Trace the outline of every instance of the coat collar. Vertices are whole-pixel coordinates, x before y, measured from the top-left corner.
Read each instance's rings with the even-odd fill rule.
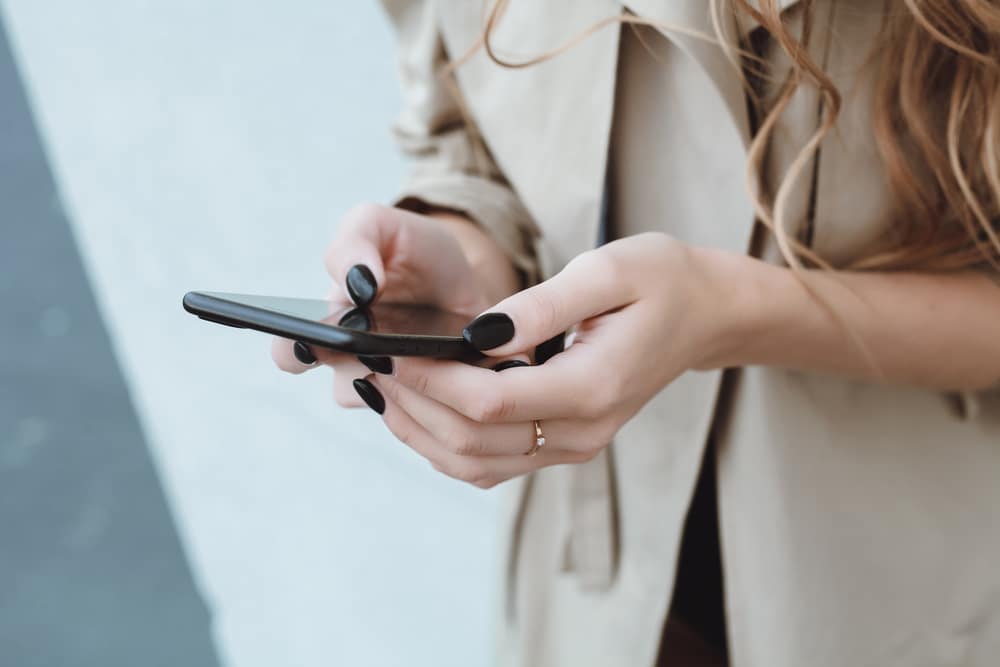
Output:
[[[721,19],[726,22],[722,27],[724,44],[720,45],[685,32],[670,30],[668,26],[674,26],[714,38],[715,34],[711,13],[711,3],[707,0],[623,0],[622,5],[637,16],[655,22],[656,28],[700,65],[711,79],[746,145],[749,141],[749,128],[741,71],[726,52],[735,53],[740,35],[747,33],[760,25],[755,18],[741,15],[738,19],[731,14]],[[775,0],[782,12],[801,0]],[[747,0],[753,6],[758,8],[761,0]]]
[[[488,61],[482,49],[456,72],[474,116],[498,165],[540,226],[547,241],[540,248],[543,271],[549,275],[576,254],[594,246],[597,236],[614,104],[619,30],[607,26],[553,59],[527,69],[505,70]],[[512,1],[496,30],[494,44],[511,58],[545,52],[592,25],[626,9],[653,22],[678,26],[707,35],[714,35],[708,0],[550,0],[546,2]],[[749,126],[741,72],[719,44],[674,31],[660,29],[708,75],[746,147],[749,140]],[[450,53],[464,53],[480,30],[482,14],[477,2],[455,2],[440,17],[443,36]],[[730,46],[735,47],[741,27],[732,16],[724,27]],[[798,0],[777,0],[784,10]]]
[[[524,69],[504,69],[489,61],[481,49],[456,71],[459,83],[492,156],[540,227],[545,242],[537,246],[544,274],[552,274],[575,255],[595,246],[614,104],[619,29],[607,25],[558,56]],[[623,11],[618,0],[513,0],[498,24],[493,42],[498,52],[515,61],[553,49],[584,29]],[[452,2],[439,18],[448,52],[464,53],[479,32],[483,16],[478,2]]]

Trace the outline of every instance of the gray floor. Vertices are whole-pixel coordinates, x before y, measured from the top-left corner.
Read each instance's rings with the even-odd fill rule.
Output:
[[[3,27],[0,22],[0,347],[0,664],[15,666],[215,665],[219,663],[210,636],[210,616],[194,585],[128,393],[88,283],[18,76]]]

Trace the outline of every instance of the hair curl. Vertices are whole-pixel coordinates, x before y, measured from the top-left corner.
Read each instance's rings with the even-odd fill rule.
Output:
[[[875,138],[894,197],[891,242],[840,268],[852,270],[899,269],[952,270],[988,265],[1000,271],[1000,7],[995,0],[885,0],[880,35],[870,62],[877,68],[873,115]],[[680,26],[666,25],[627,14],[608,17],[547,52],[517,62],[500,56],[490,39],[510,0],[496,0],[487,14],[483,33],[470,50],[451,64],[454,69],[481,47],[496,64],[510,68],[527,67],[558,55],[600,29],[613,24],[644,24],[726,44],[722,28],[727,11],[756,19],[788,57],[792,65],[774,100],[766,102],[751,95],[761,120],[749,148],[748,175],[759,220],[772,229],[787,263],[798,270],[803,262],[826,268],[834,267],[788,233],[787,200],[827,134],[835,127],[842,105],[841,93],[810,55],[808,47],[816,0],[801,0],[805,23],[800,35],[794,34],[775,0],[710,0],[715,36],[701,34]],[[794,159],[770,196],[759,185],[761,166],[769,140],[790,100],[801,85],[817,88],[823,102],[819,126]],[[764,66],[762,60],[744,47],[729,53],[735,65]]]

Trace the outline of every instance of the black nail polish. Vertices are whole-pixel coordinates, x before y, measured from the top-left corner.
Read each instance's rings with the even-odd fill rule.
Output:
[[[471,345],[481,351],[493,349],[511,340],[515,334],[514,325],[510,317],[503,313],[487,313],[474,319],[463,331],[463,337]]]
[[[377,284],[374,275],[366,265],[359,264],[352,267],[348,272],[346,276],[346,284],[349,295],[354,302],[360,306],[367,306],[374,300],[377,290]]]
[[[293,346],[293,353],[297,360],[306,365],[311,365],[316,363],[317,359],[308,346],[300,341],[296,341]]]
[[[354,308],[346,313],[338,322],[338,326],[350,329],[362,331],[370,331],[373,327],[371,313],[363,308]]]
[[[373,384],[365,379],[354,379],[353,385],[357,393],[370,408],[380,415],[384,413],[385,409],[385,401],[381,394]]]
[[[509,359],[511,360],[506,360],[499,363],[492,368],[495,372],[500,372],[510,368],[519,367],[530,366],[530,364],[524,361],[516,359]]]
[[[535,363],[541,365],[556,355],[564,351],[565,347],[565,334],[561,333],[535,347]]]
[[[358,355],[358,360],[375,373],[379,373],[385,375],[391,375],[393,371],[393,363],[391,357],[385,356],[378,356]]]

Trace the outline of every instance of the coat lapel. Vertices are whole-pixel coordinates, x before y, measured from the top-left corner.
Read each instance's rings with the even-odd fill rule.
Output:
[[[624,0],[623,5],[637,16],[653,22],[655,27],[680,48],[699,65],[711,80],[746,146],[751,138],[742,78],[738,65],[727,55],[736,53],[740,36],[759,26],[753,18],[741,16],[739,22],[731,12],[723,12],[724,16],[720,16],[723,44],[715,43],[716,33],[712,20],[710,0]],[[800,0],[776,0],[782,12]],[[750,0],[751,5],[758,6],[760,0]],[[695,36],[687,31],[700,34]],[[672,30],[673,26],[681,30]]]
[[[619,29],[610,24],[572,46],[568,51],[527,69],[506,69],[491,62],[481,48],[457,70],[457,77],[470,110],[498,165],[539,225],[545,242],[538,248],[545,276],[559,270],[570,258],[592,247],[596,240],[614,104]],[[722,19],[725,47],[715,41],[709,0],[512,0],[498,25],[492,41],[497,51],[508,60],[524,60],[562,45],[591,26],[627,10],[649,20],[700,66],[710,80],[745,146],[750,142],[749,127],[741,72],[726,52],[733,53],[741,33],[756,27],[752,20],[737,21],[729,11]],[[465,54],[481,33],[487,2],[444,2],[439,17],[446,48],[453,59]],[[799,0],[776,0],[783,10]],[[699,38],[668,26],[698,33],[710,39]]]
[[[481,48],[456,71],[462,93],[494,158],[540,227],[545,242],[539,248],[545,276],[553,273],[575,255],[593,247],[596,242],[613,109],[619,28],[609,24],[558,56],[525,69],[506,69],[491,62]],[[616,0],[513,0],[497,26],[492,42],[497,52],[510,60],[524,60],[557,47],[594,24],[623,11]],[[484,7],[480,2],[449,2],[439,18],[445,42],[452,57],[465,53],[481,31]]]

